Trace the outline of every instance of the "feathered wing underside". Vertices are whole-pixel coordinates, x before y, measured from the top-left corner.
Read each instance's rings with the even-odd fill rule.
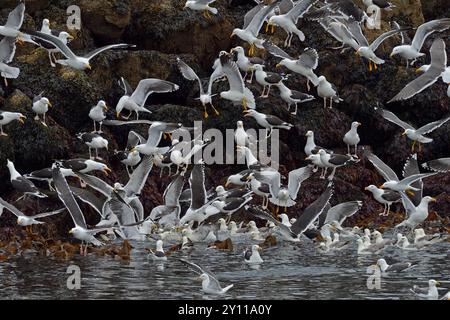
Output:
[[[191,203],[190,208],[195,210],[200,208],[206,203],[207,199],[207,194],[205,186],[205,175],[204,171],[205,169],[203,163],[198,163],[193,166],[189,180],[191,192]]]
[[[290,197],[293,200],[297,198],[297,195],[301,185],[304,181],[310,177],[313,172],[313,170],[311,166],[306,166],[289,172],[288,183],[288,189]]]
[[[82,212],[72,193],[68,184],[66,180],[58,167],[54,167],[52,175],[53,175],[53,181],[59,198],[64,204],[67,208],[72,218],[75,225],[83,228],[87,230],[87,226]]]
[[[9,13],[7,21],[5,25],[7,27],[9,27],[18,30],[22,27],[23,22],[25,13],[25,3],[21,2],[14,10]]]
[[[368,153],[367,157],[368,159],[374,166],[383,178],[387,181],[399,181],[399,179],[395,172],[386,164],[379,158],[375,155],[371,153]]]
[[[450,18],[444,18],[446,19],[436,20],[430,21],[423,24],[418,28],[416,32],[411,45],[416,50],[420,52],[424,42],[427,37],[434,32],[440,32],[445,30],[450,27]]]
[[[152,78],[144,79],[139,82],[138,86],[131,96],[130,98],[139,106],[143,107],[149,95],[155,92],[158,93],[163,93],[172,92],[178,90],[178,85],[168,81]]]
[[[140,195],[141,192],[145,184],[153,166],[153,156],[146,155],[142,160],[138,167],[134,170],[128,182],[124,188],[128,197]]]

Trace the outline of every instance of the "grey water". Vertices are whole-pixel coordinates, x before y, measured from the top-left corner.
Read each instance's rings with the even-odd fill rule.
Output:
[[[71,260],[63,261],[50,257],[43,257],[31,252],[12,257],[8,261],[0,263],[0,299],[219,299],[417,299],[409,290],[414,285],[426,286],[429,279],[439,280],[445,290],[439,291],[443,296],[450,288],[450,272],[449,261],[450,243],[440,243],[419,251],[407,251],[392,247],[377,255],[356,255],[356,247],[322,254],[310,243],[280,243],[275,247],[265,249],[260,253],[265,262],[257,268],[251,267],[244,262],[242,251],[253,242],[247,241],[235,242],[233,252],[208,249],[206,244],[195,244],[193,250],[173,253],[166,262],[155,262],[148,255],[144,248],[154,248],[154,241],[141,243],[131,243],[134,247],[130,262],[119,261],[107,256],[98,256],[90,253],[87,257],[76,255]],[[180,262],[180,258],[188,259],[201,265],[215,273],[222,285],[235,284],[226,295],[218,297],[202,293],[201,284],[196,275]],[[367,285],[368,278],[371,274],[367,273],[368,266],[375,264],[377,259],[383,257],[389,262],[409,261],[418,265],[404,273],[381,275],[379,289],[369,289]],[[71,264],[80,267],[81,288],[77,290],[68,290],[67,279],[72,275],[66,271]]]

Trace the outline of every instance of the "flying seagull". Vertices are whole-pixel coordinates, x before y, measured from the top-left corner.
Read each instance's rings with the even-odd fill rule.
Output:
[[[212,90],[212,86],[213,82],[222,76],[220,71],[220,75],[215,72],[214,71],[209,80],[207,92],[206,93],[201,80],[192,68],[185,63],[184,61],[179,58],[177,58],[178,67],[180,71],[184,78],[191,81],[197,81],[199,86],[200,94],[199,100],[202,104],[204,108],[204,118],[208,118],[208,114],[206,108],[207,104],[211,106],[216,114],[219,115],[219,113],[216,109],[212,103],[212,99],[213,95],[211,94]]]
[[[30,233],[32,231],[31,226],[35,224],[42,224],[45,223],[36,219],[38,219],[54,215],[60,213],[65,210],[65,208],[49,212],[42,213],[30,216],[28,216],[23,213],[14,206],[4,200],[0,196],[0,215],[4,208],[5,208],[12,213],[17,217],[17,224],[21,226],[25,226]]]
[[[118,119],[123,109],[126,109],[130,111],[129,115],[124,119],[127,119],[131,116],[132,112],[136,112],[136,120],[139,120],[139,112],[152,113],[147,109],[145,107],[145,103],[149,96],[154,93],[162,93],[173,92],[179,89],[179,86],[171,82],[163,80],[151,78],[141,80],[136,88],[133,92],[130,85],[122,77],[119,83],[125,92],[118,102],[116,108],[116,115]]]
[[[107,50],[116,49],[126,49],[135,47],[135,45],[125,44],[114,44],[105,46],[97,49],[83,56],[78,56],[59,38],[55,36],[50,34],[46,34],[38,31],[29,31],[28,33],[34,38],[43,40],[50,43],[56,47],[66,58],[57,60],[55,62],[62,65],[70,67],[77,70],[82,70],[91,69],[90,60],[99,54]]]
[[[388,102],[389,103],[402,100],[407,100],[431,86],[438,81],[438,79],[442,77],[443,81],[450,84],[450,68],[447,68],[447,63],[446,44],[442,39],[438,38],[433,43],[430,49],[431,61],[431,65],[426,65],[416,70],[419,72],[424,71],[424,73],[404,87],[399,93]]]
[[[9,37],[4,37],[0,42],[0,75],[4,78],[5,86],[8,86],[8,82],[7,79],[15,79],[19,77],[20,72],[19,68],[9,66],[8,64],[11,63],[15,55],[16,47],[15,42],[15,38]]]
[[[450,18],[445,18],[443,19],[430,21],[423,24],[417,28],[415,35],[412,41],[411,45],[404,44],[400,46],[394,47],[392,52],[390,56],[400,55],[403,58],[407,60],[407,66],[409,66],[409,60],[414,60],[413,62],[420,57],[424,56],[425,54],[420,52],[421,49],[426,39],[430,35],[435,32],[441,32],[447,30],[450,26]]]
[[[440,120],[429,123],[417,129],[405,122],[399,119],[396,115],[391,112],[386,110],[382,110],[381,115],[387,120],[399,126],[404,129],[402,136],[406,135],[409,139],[413,141],[411,149],[413,153],[417,142],[419,145],[419,153],[421,150],[421,144],[431,143],[434,140],[425,136],[425,135],[432,132],[440,127],[450,120],[450,116]]]

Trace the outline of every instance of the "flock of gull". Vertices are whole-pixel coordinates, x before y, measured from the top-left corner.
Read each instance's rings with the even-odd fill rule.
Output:
[[[190,141],[172,139],[173,133],[194,130],[179,123],[139,120],[140,113],[151,113],[144,105],[151,94],[175,92],[180,85],[159,79],[142,79],[135,89],[122,77],[117,84],[124,90],[115,110],[118,119],[107,119],[108,104],[102,100],[92,107],[88,116],[93,122],[93,132],[80,132],[76,137],[87,146],[90,158],[59,159],[49,167],[26,174],[17,171],[12,161],[7,161],[11,185],[20,197],[12,204],[0,198],[0,215],[5,210],[17,216],[17,225],[26,227],[28,236],[38,242],[31,226],[50,221],[52,216],[69,213],[74,223],[69,235],[82,242],[80,247],[61,242],[47,246],[46,253],[67,256],[79,249],[82,255],[103,250],[116,238],[124,239],[123,247],[108,250],[126,259],[132,248],[128,241],[156,241],[156,249],[148,249],[150,258],[161,261],[173,259],[174,251],[191,249],[200,243],[208,243],[210,248],[229,249],[238,238],[254,243],[242,254],[244,263],[256,265],[265,263],[261,254],[267,246],[276,245],[277,240],[289,242],[311,242],[319,252],[350,250],[356,246],[357,255],[378,255],[390,247],[399,250],[423,250],[448,239],[445,234],[426,234],[422,225],[429,215],[429,205],[435,198],[423,195],[423,179],[450,171],[450,158],[441,158],[421,164],[426,171],[422,173],[415,147],[422,153],[422,145],[434,141],[425,135],[448,123],[450,116],[417,128],[401,120],[392,112],[379,108],[374,110],[380,117],[402,128],[402,133],[412,141],[412,149],[400,177],[384,161],[367,149],[358,148],[360,122],[354,121],[342,140],[349,154],[340,154],[315,144],[314,131],[307,131],[304,151],[310,164],[290,171],[287,178],[275,169],[260,162],[250,148],[259,142],[247,134],[242,121],[238,121],[235,136],[237,152],[245,158],[247,169],[227,177],[226,185],[208,189],[205,184],[205,165],[203,160],[193,161],[211,141],[195,138]],[[308,93],[314,86],[326,109],[342,101],[334,84],[323,75],[318,74],[319,54],[314,48],[306,48],[296,56],[290,55],[266,37],[260,37],[264,25],[269,36],[278,26],[286,32],[285,47],[298,47],[309,38],[297,26],[300,19],[320,25],[325,33],[341,44],[342,54],[349,50],[369,61],[369,71],[378,70],[385,60],[377,56],[376,51],[385,40],[397,36],[403,43],[393,48],[391,56],[400,56],[410,66],[427,54],[421,51],[425,41],[432,33],[440,33],[450,28],[450,19],[428,21],[417,28],[413,40],[408,40],[407,35],[413,29],[392,23],[392,30],[383,33],[370,44],[364,33],[365,25],[374,23],[368,15],[351,1],[313,0],[266,0],[256,2],[254,7],[245,15],[243,27],[234,29],[231,36],[239,37],[243,45],[219,53],[207,85],[186,62],[178,58],[177,66],[181,75],[188,81],[197,81],[199,88],[199,100],[204,109],[204,118],[209,118],[208,109],[221,116],[213,101],[215,96],[231,101],[238,111],[242,106],[244,116],[253,118],[260,127],[267,129],[267,139],[275,129],[290,130],[294,125],[275,116],[257,111],[257,99],[246,83],[256,82],[261,88],[260,99],[275,95],[296,116],[299,104],[306,104],[315,99],[314,95],[291,89],[285,83],[288,77],[306,77]],[[40,31],[21,30],[26,6],[21,2],[9,15],[6,24],[0,27],[0,71],[5,83],[20,76],[20,70],[12,66],[17,43],[27,42],[48,51],[51,67],[60,65],[82,71],[91,68],[92,59],[106,50],[134,48],[128,44],[114,44],[99,48],[83,56],[76,55],[70,48],[72,37],[68,32],[52,30],[48,19],[44,19]],[[361,156],[367,159],[385,181],[381,186],[371,185],[364,188],[385,208],[379,215],[388,216],[392,205],[401,204],[405,211],[405,219],[394,227],[391,239],[379,231],[344,226],[345,220],[358,213],[364,203],[357,199],[332,206],[336,171],[346,166],[358,166]],[[431,63],[417,69],[421,74],[388,102],[410,99],[440,80],[450,85],[450,76],[444,39],[436,37],[430,48]],[[102,134],[102,126],[148,126],[148,136],[144,137],[135,131],[129,131],[126,149],[113,151],[124,165],[128,175],[128,181],[110,184],[92,173],[108,174],[112,171],[101,159],[99,152],[108,152],[108,141]],[[171,181],[164,191],[162,204],[154,207],[148,215],[144,210],[141,194],[154,167],[159,167],[161,177],[166,168]],[[323,193],[302,211],[287,215],[287,210],[298,202],[303,181],[316,178],[323,180]],[[233,285],[222,287],[215,275],[199,264],[185,259],[179,260],[200,276],[203,291],[208,294],[225,294]],[[16,207],[18,201],[56,197],[64,207],[58,210],[28,216]],[[32,110],[36,115],[35,120],[47,126],[45,116],[52,104],[44,91],[33,98]],[[211,6],[216,0],[187,0],[184,8],[201,12],[208,21],[219,11]],[[415,265],[409,262],[388,263],[381,257],[376,263],[382,272],[409,272]],[[438,281],[430,280],[428,288],[412,287],[412,291],[417,297],[439,299]],[[14,121],[25,122],[27,117],[20,113],[0,111],[0,135],[7,137],[3,127]],[[277,69],[284,68],[289,74],[266,70],[265,60],[257,56],[263,50],[278,59]],[[89,205],[98,215],[99,223],[88,227],[79,202]],[[366,6],[376,6],[381,10],[390,10],[393,5],[383,0],[363,1]],[[16,240],[0,245],[0,261],[6,260]],[[244,212],[254,219],[246,224],[232,220],[234,212]],[[214,93],[219,81],[227,81],[230,90]],[[48,192],[37,187],[33,181],[47,182]],[[176,241],[180,243],[165,249],[163,241]],[[160,146],[163,137],[172,141],[169,147]],[[266,225],[256,225],[265,220]]]

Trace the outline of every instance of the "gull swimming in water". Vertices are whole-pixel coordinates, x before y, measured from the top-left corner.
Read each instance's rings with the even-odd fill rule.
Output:
[[[222,295],[224,294],[233,287],[233,284],[229,285],[224,288],[223,289],[215,275],[209,271],[192,262],[188,261],[184,259],[180,259],[180,261],[188,266],[194,272],[199,275],[199,277],[202,281],[202,291],[208,294],[218,295]]]
[[[244,253],[244,261],[248,264],[260,264],[264,262],[259,253],[259,252],[261,249],[259,245],[252,245],[250,248],[245,250]]]
[[[410,289],[411,292],[418,297],[423,298],[430,300],[437,300],[439,296],[438,290],[437,288],[440,284],[439,282],[433,279],[432,279],[428,281],[428,286],[427,288],[423,288],[419,287],[415,284],[412,289]]]

